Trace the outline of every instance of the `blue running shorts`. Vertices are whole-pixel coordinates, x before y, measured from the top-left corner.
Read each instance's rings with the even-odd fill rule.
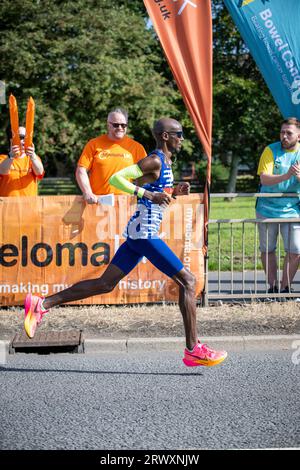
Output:
[[[162,239],[138,239],[134,240],[127,238],[125,242],[121,245],[110,263],[116,266],[127,275],[145,256],[156,268],[171,278],[185,267],[180,260]]]

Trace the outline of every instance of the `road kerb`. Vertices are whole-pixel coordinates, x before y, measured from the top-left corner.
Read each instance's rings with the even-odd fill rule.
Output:
[[[90,354],[113,352],[123,353],[146,352],[162,352],[167,351],[182,352],[185,346],[185,339],[182,337],[163,337],[155,338],[151,337],[115,339],[111,338],[84,338],[84,347],[85,353]],[[245,336],[201,337],[201,342],[206,343],[211,347],[217,349],[224,349],[229,352],[235,352],[265,350],[292,350],[295,341],[300,341],[300,335],[296,334],[292,335],[263,335],[259,336],[249,335]],[[1,340],[3,354],[2,363],[7,362],[9,341]]]
[[[113,339],[85,339],[85,353],[117,351],[131,353],[136,352],[149,352],[153,351],[160,352],[167,351],[182,352],[185,346],[185,339],[182,337],[170,337],[150,338],[145,337],[141,338],[127,338],[115,340]],[[213,337],[202,337],[201,341],[216,349],[224,349],[230,352],[234,352],[260,350],[273,350],[271,349],[281,350],[292,349],[292,345],[295,340],[300,340],[300,335],[265,335],[261,336],[235,336]]]

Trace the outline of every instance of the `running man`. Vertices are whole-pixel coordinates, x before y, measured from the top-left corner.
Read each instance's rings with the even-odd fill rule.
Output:
[[[183,139],[182,125],[176,120],[169,118],[163,118],[155,122],[153,132],[156,142],[156,149],[136,164],[125,168],[114,174],[110,179],[110,184],[129,194],[137,196],[138,201],[136,212],[130,219],[125,230],[126,241],[120,246],[108,267],[100,278],[82,281],[56,294],[43,298],[30,294],[26,295],[25,306],[25,331],[31,339],[34,335],[37,327],[41,322],[43,316],[52,307],[69,302],[78,300],[112,291],[122,279],[131,272],[144,256],[156,267],[165,274],[174,280],[179,287],[179,306],[183,318],[186,340],[186,345],[183,361],[186,366],[213,366],[222,362],[227,356],[227,352],[213,350],[198,340],[196,321],[195,276],[185,268],[180,260],[159,236],[159,232],[163,211],[170,203],[172,197],[189,194],[189,183],[180,183],[172,190],[173,185],[172,162],[172,154],[180,151]],[[135,180],[136,185],[130,181]]]

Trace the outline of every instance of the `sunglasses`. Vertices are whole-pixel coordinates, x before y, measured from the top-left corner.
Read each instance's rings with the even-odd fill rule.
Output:
[[[167,131],[168,134],[177,134],[175,135],[179,138],[183,138],[184,137],[183,132],[184,131]]]
[[[110,122],[110,124],[114,127],[112,128],[117,128],[121,127],[122,129],[126,129],[127,125],[126,123],[120,123]]]

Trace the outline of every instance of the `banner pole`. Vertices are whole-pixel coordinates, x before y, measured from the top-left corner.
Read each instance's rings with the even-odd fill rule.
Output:
[[[211,172],[211,155],[209,159],[207,156],[207,165],[206,178],[203,198],[204,208],[204,218],[203,239],[204,237],[203,244],[203,249],[202,247],[204,258],[204,289],[202,293],[202,306],[207,308],[208,304],[208,261],[209,257],[208,252],[209,222],[210,204],[210,194]]]

